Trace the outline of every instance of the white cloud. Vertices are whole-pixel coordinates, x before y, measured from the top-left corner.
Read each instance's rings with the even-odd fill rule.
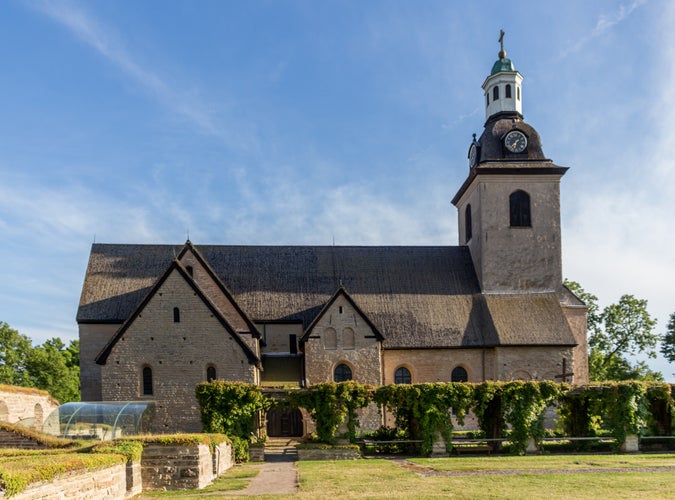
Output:
[[[647,2],[647,0],[634,0],[627,4],[621,4],[615,12],[600,15],[593,29],[586,35],[579,38],[576,43],[563,50],[562,55],[563,57],[580,50],[593,39],[601,36],[616,25],[626,19],[633,11]]]
[[[65,28],[85,44],[92,48],[121,71],[128,78],[143,89],[166,109],[183,117],[196,126],[200,133],[216,137],[229,147],[248,148],[256,148],[257,141],[250,135],[243,134],[241,126],[224,127],[219,118],[212,110],[213,106],[199,98],[199,92],[184,90],[152,68],[145,62],[140,62],[128,52],[122,39],[114,30],[95,19],[84,10],[71,3],[40,0],[28,4]]]

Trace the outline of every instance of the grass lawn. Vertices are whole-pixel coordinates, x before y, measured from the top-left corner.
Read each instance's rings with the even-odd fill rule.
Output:
[[[612,468],[675,467],[675,454],[613,455],[549,455],[527,456],[500,456],[448,458],[414,458],[410,460],[417,464],[432,468],[438,471],[481,471],[495,469],[509,470],[528,469],[575,469]]]
[[[573,470],[581,468],[627,468],[638,467],[655,468],[658,472],[626,472],[616,473],[601,471],[590,473],[551,473],[539,474],[527,473],[499,475],[433,476],[423,477],[383,459],[374,459],[351,461],[315,461],[297,462],[301,490],[297,494],[286,498],[422,498],[493,498],[520,499],[528,497],[557,499],[606,497],[621,498],[675,498],[675,474],[664,469],[675,466],[675,455],[658,455],[589,455],[502,457],[468,457],[429,459],[415,458],[412,462],[440,471],[548,470],[555,469]],[[250,477],[257,473],[257,465],[246,465],[234,468],[207,489],[185,492],[145,493],[141,498],[168,496],[173,498],[190,499],[205,497],[226,498],[233,489],[243,488]],[[285,498],[277,495],[269,498]]]

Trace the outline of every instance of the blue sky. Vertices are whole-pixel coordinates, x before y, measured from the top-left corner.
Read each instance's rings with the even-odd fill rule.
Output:
[[[662,334],[675,305],[675,223],[675,133],[670,122],[675,114],[675,4],[666,1],[464,2],[432,1],[253,1],[23,2],[0,2],[0,228],[4,243],[0,248],[0,319],[40,343],[50,337],[77,339],[76,310],[91,243],[183,243],[188,235],[195,244],[457,244],[456,212],[450,200],[468,173],[466,155],[472,132],[480,135],[484,122],[482,83],[497,56],[499,29],[506,30],[505,48],[524,78],[523,111],[526,121],[539,130],[547,157],[570,169],[562,182],[563,275],[580,283],[606,306],[628,292],[646,300]],[[675,367],[660,359],[650,364],[672,380]]]

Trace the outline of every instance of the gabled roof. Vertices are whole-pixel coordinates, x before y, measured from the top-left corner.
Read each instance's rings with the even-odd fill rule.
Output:
[[[516,334],[501,339],[495,326],[494,309],[498,323],[517,325],[520,320],[517,312],[498,307],[499,298],[489,300],[481,293],[468,248],[455,246],[245,246],[199,245],[199,253],[249,318],[254,322],[300,321],[306,331],[342,284],[355,304],[384,337],[383,348],[410,348],[479,347],[512,341]],[[179,252],[183,246],[159,245],[117,245],[95,244],[92,248],[77,316],[79,323],[122,323],[130,316]],[[519,299],[532,318],[537,317],[539,331],[551,331],[538,340],[534,335],[535,330],[529,326],[527,336],[534,345],[575,345],[571,332],[560,327],[561,307],[524,293]],[[555,319],[532,311],[537,308],[554,313]]]
[[[220,290],[229,302],[243,319],[252,335],[258,339],[262,336],[255,325],[244,311],[243,311],[234,298],[232,294],[201,254],[192,244],[188,239],[179,254],[178,253],[177,260],[179,261],[184,257],[187,252],[191,252],[199,262],[207,273],[214,281]]]
[[[163,284],[174,271],[178,272],[195,293],[204,303],[215,317],[225,329],[235,340],[243,350],[251,364],[260,363],[260,359],[256,355],[243,341],[237,333],[203,292],[196,284],[184,268],[177,260],[173,260],[163,274],[152,287],[96,358],[96,363],[101,364],[105,364],[109,355],[115,345],[142,312],[143,310],[154,297]]]
[[[332,297],[317,315],[307,328],[300,341],[302,342],[306,342],[315,326],[331,307],[337,299],[337,298],[341,296],[345,298],[371,329],[375,336],[379,341],[383,341],[384,337],[382,334],[361,309],[347,292],[341,284]]]

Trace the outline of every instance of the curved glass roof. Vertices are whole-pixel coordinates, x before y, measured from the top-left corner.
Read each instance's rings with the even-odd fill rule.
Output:
[[[69,439],[86,439],[107,440],[126,436],[151,433],[155,412],[154,401],[127,401],[125,402],[77,402],[65,403],[52,412],[44,422],[43,431],[56,436]]]

